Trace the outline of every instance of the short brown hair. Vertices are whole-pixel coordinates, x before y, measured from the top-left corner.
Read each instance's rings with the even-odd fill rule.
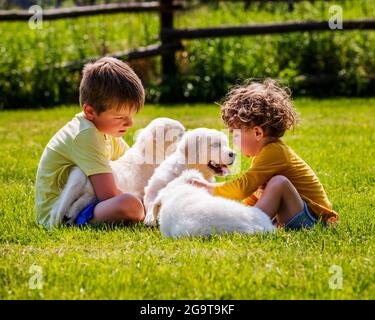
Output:
[[[222,118],[226,126],[231,129],[250,129],[256,126],[260,126],[264,131],[266,136],[275,137],[280,137],[284,135],[285,131],[295,127],[298,122],[298,115],[293,107],[290,90],[286,87],[282,87],[278,82],[272,79],[266,79],[262,82],[256,81],[248,81],[242,85],[233,87],[223,100],[221,108]]]
[[[125,105],[138,112],[144,104],[145,94],[141,81],[132,69],[125,63],[117,59],[109,57],[104,57],[95,62],[86,64],[83,69],[82,78],[80,85],[80,104],[82,108],[85,103],[91,105],[98,114],[109,109],[120,109]]]

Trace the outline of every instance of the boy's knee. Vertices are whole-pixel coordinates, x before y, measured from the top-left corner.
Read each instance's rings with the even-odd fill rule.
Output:
[[[124,194],[120,197],[119,204],[121,213],[124,217],[124,219],[134,223],[140,222],[144,220],[144,208],[142,202],[136,197],[130,194]]]
[[[267,182],[267,187],[284,187],[290,184],[291,182],[285,176],[281,175],[277,175],[273,177]]]

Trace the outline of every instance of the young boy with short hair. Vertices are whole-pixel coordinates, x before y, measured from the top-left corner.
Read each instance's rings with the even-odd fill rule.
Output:
[[[233,133],[234,143],[239,146],[244,156],[253,156],[251,168],[236,180],[216,184],[195,180],[191,182],[197,186],[206,188],[211,194],[237,200],[244,200],[245,204],[254,205],[264,211],[271,219],[275,219],[278,226],[283,226],[287,229],[311,228],[319,221],[325,223],[335,223],[339,215],[334,211],[323,187],[313,170],[287,145],[280,138],[284,135],[285,131],[292,128],[296,125],[298,118],[292,104],[289,91],[281,86],[274,80],[268,79],[263,82],[254,82],[233,88],[225,98],[221,109],[223,122]]]
[[[52,137],[45,148],[38,167],[36,182],[36,214],[38,222],[50,228],[50,213],[65,185],[72,167],[77,166],[87,175],[92,185],[99,203],[91,204],[81,212],[79,224],[95,222],[125,222],[134,223],[144,220],[144,209],[141,200],[130,194],[122,194],[116,187],[109,160],[115,160],[124,154],[128,147],[122,137],[133,124],[132,115],[143,107],[145,95],[141,81],[131,68],[123,62],[117,59],[106,57],[84,66],[80,88],[80,104],[83,111],[78,114]]]

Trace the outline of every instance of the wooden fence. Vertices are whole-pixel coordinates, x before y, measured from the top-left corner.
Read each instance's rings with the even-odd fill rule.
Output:
[[[67,18],[124,12],[132,13],[139,12],[158,12],[160,16],[160,30],[159,35],[160,43],[133,50],[120,52],[111,54],[111,56],[127,60],[150,57],[154,56],[161,55],[162,71],[162,79],[163,83],[170,83],[169,81],[174,79],[177,71],[175,56],[176,51],[183,49],[182,40],[187,39],[197,39],[208,38],[273,34],[296,32],[327,31],[331,30],[327,21],[286,22],[276,23],[243,25],[239,26],[227,26],[208,28],[200,28],[178,29],[174,28],[174,14],[175,10],[188,9],[190,8],[183,5],[187,2],[168,0],[161,0],[157,1],[147,2],[142,3],[138,2],[133,3],[111,4],[44,10],[43,15],[43,20],[53,20]],[[349,30],[375,30],[375,18],[368,19],[343,20],[343,29],[335,32],[341,32]],[[0,21],[27,21],[34,15],[26,11],[16,11],[0,11]],[[68,62],[57,67],[62,68],[66,68],[74,70],[80,69],[87,62],[97,59],[99,57],[94,57],[79,61]],[[307,0],[263,0],[269,2],[286,2],[290,3]],[[254,2],[259,0],[243,0],[243,2],[248,3]],[[309,1],[323,1],[321,0],[308,0]]]
[[[91,16],[104,14],[123,13],[152,12],[156,12],[160,11],[160,6],[158,1],[154,1],[150,2],[140,2],[118,3],[97,5],[85,6],[79,6],[70,8],[48,9],[43,11],[43,20],[52,20],[68,18],[72,18],[86,16]],[[0,10],[0,21],[24,21],[30,19],[34,14],[24,10]],[[182,4],[177,2],[171,6],[171,10],[177,10],[182,8]]]

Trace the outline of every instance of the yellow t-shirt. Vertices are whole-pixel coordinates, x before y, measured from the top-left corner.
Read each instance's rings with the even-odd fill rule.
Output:
[[[129,148],[123,139],[110,136],[99,132],[93,123],[84,117],[84,113],[82,112],[75,115],[75,117],[56,133],[48,143],[42,155],[38,168],[36,180],[36,196],[35,201],[37,221],[49,228],[50,212],[56,202],[66,183],[72,166],[77,166],[88,176],[101,173],[113,173],[109,164],[109,160],[115,160],[125,153],[125,151]]]
[[[254,205],[261,195],[262,189],[269,179],[276,175],[282,175],[289,179],[314,215],[319,219],[325,222],[336,222],[338,218],[338,214],[334,211],[323,187],[313,170],[288,146],[283,141],[279,139],[264,146],[257,156],[253,157],[250,169],[237,179],[216,185],[214,189],[214,195],[228,198],[236,200],[244,200],[243,202],[248,205]]]

